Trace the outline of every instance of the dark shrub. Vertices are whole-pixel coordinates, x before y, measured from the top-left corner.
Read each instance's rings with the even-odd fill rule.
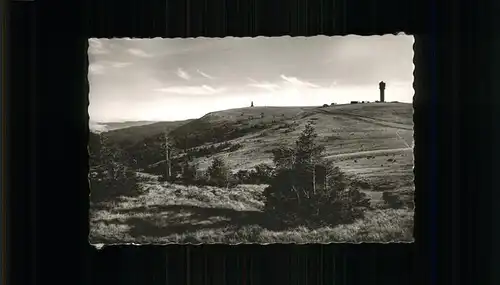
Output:
[[[231,145],[228,149],[229,152],[232,152],[242,148],[243,146],[242,144],[239,143]]]
[[[133,196],[139,194],[138,183],[138,179],[135,172],[125,165],[127,159],[122,150],[103,137],[95,134],[91,133],[89,139],[89,157],[90,155],[89,165],[90,200],[95,203],[108,200],[111,200],[120,196]]]
[[[362,218],[364,212],[370,205],[369,200],[364,193],[355,188],[349,188],[341,171],[337,168],[331,168],[326,178],[326,183],[322,184],[317,181],[314,188],[312,181],[304,181],[304,177],[306,173],[302,173],[296,169],[281,169],[269,187],[265,189],[264,194],[266,198],[265,209],[272,219],[277,222],[282,226],[288,226],[305,225],[315,227],[329,225],[334,225],[353,222],[355,219]],[[311,185],[307,185],[307,182],[311,182]]]
[[[213,158],[212,164],[208,167],[207,172],[207,176],[208,174],[210,184],[220,187],[226,187],[229,185],[231,173],[225,162],[222,158]]]
[[[342,223],[349,223],[363,216],[364,208],[369,206],[369,201],[364,193],[360,192],[357,188],[350,187],[345,175],[336,167],[322,159],[324,148],[317,144],[317,135],[312,125],[308,124],[296,142],[295,148],[283,147],[277,149],[273,152],[276,168],[274,177],[270,182],[270,186],[264,190],[265,202],[265,210],[274,225],[286,226],[303,225],[311,226],[334,225]]]
[[[249,183],[251,176],[251,172],[247,170],[239,170],[238,172],[234,174],[234,177],[236,181],[241,184],[249,184]]]
[[[398,196],[398,195],[392,192],[387,191],[382,193],[384,194],[382,195],[383,199],[388,207],[397,209],[401,208],[405,206],[405,204]]]
[[[217,184],[211,181],[209,176],[207,172],[199,170],[197,164],[189,164],[185,167],[184,171],[181,176],[179,182],[185,185],[196,185],[200,186],[205,185],[213,185]]]
[[[269,184],[274,177],[274,168],[267,164],[263,163],[254,167],[254,169],[248,170],[240,170],[233,175],[232,176],[232,182],[236,184]]]
[[[135,173],[124,166],[116,164],[117,165],[109,165],[105,167],[105,169],[91,169],[90,186],[90,200],[95,203],[108,200],[111,200],[120,196],[135,196],[139,194],[138,183],[138,179]]]
[[[274,168],[267,164],[263,163],[254,167],[254,171],[251,174],[251,178],[253,175],[253,179],[252,179],[255,184],[266,184],[270,183],[273,178],[274,174]]]

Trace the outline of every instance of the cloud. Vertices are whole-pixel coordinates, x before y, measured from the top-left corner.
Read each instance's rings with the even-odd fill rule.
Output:
[[[214,88],[210,86],[206,85],[201,85],[203,86],[175,86],[163,88],[155,89],[154,91],[166,93],[172,93],[190,95],[208,95],[217,94],[222,92],[226,90],[225,88]]]
[[[250,86],[255,87],[267,90],[268,91],[275,91],[281,89],[277,84],[266,82],[262,82],[264,83],[254,83],[247,85]]]
[[[139,57],[147,58],[152,57],[152,55],[140,49],[132,48],[130,48],[126,51],[130,54]]]
[[[104,72],[104,66],[100,64],[96,64],[94,63],[89,65],[89,73],[94,74],[103,74]]]
[[[279,76],[286,82],[293,85],[293,86],[300,87],[318,88],[319,86],[312,83],[306,81],[302,81],[295,77],[288,77],[284,75]]]
[[[93,38],[92,38],[88,40],[89,42],[89,46],[88,53],[91,54],[97,55],[98,54],[106,54],[110,52],[103,46],[101,40]]]
[[[117,68],[122,68],[130,65],[133,63],[127,62],[112,62],[111,65],[112,67]]]
[[[188,80],[192,77],[186,72],[180,68],[179,68],[176,73],[177,75],[178,76],[183,79]]]
[[[289,77],[284,75],[280,75],[282,80],[281,84],[272,83],[267,81],[260,82],[248,77],[247,79],[253,83],[247,85],[249,86],[259,88],[268,91],[276,91],[286,89],[291,87],[294,88],[319,88],[319,86],[309,82],[300,80],[295,77]]]
[[[213,79],[215,78],[199,70],[197,70],[198,73],[204,77],[209,79]]]
[[[106,70],[106,69],[113,68],[122,68],[130,65],[133,63],[127,62],[120,62],[104,61],[100,61],[97,63],[93,63],[89,64],[89,72],[92,74],[104,74]]]

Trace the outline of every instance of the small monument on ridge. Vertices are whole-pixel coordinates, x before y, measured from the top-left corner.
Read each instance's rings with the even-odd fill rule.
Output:
[[[252,100],[251,102],[251,106],[249,107],[254,107],[254,104]]]
[[[385,102],[385,89],[386,83],[382,81],[379,83],[380,97],[380,102]]]

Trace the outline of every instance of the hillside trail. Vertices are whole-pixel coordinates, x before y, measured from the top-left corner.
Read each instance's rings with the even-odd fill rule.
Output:
[[[331,159],[346,158],[354,156],[373,155],[381,155],[395,153],[402,152],[400,151],[412,150],[412,148],[410,147],[403,147],[405,148],[385,149],[379,150],[361,151],[357,152],[345,153],[327,156],[324,158]]]

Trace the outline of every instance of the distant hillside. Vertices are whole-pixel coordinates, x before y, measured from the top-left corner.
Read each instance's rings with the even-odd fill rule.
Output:
[[[90,121],[89,123],[89,127],[91,131],[100,132],[105,132],[122,129],[137,126],[141,126],[151,124],[156,122],[154,121],[137,121],[115,122],[98,122]]]
[[[109,132],[110,131],[117,130],[127,128],[141,126],[152,124],[157,122],[155,121],[127,121],[125,122],[108,122],[104,123],[107,127]]]
[[[189,147],[224,143],[241,146],[237,151],[222,151],[216,155],[225,157],[233,169],[244,169],[252,167],[257,164],[271,161],[271,150],[281,144],[292,144],[309,121],[313,122],[321,142],[325,145],[327,155],[331,157],[339,157],[344,154],[375,151],[411,149],[413,138],[413,111],[412,104],[402,103],[368,103],[364,104],[350,104],[325,107],[260,107],[236,109],[209,113],[201,118],[190,122],[172,131],[170,135],[181,141],[187,141]],[[213,156],[198,158],[201,167],[206,167]]]
[[[219,143],[228,141],[247,136],[251,134],[259,133],[274,126],[288,122],[292,122],[295,119],[299,119],[309,111],[314,109],[314,107],[249,107],[213,112],[208,114],[198,119],[192,121],[177,128],[170,133],[171,138],[178,143],[177,147],[182,148],[192,148],[208,144]]]
[[[102,134],[111,142],[118,144],[130,155],[135,167],[146,170],[163,169],[161,165],[164,158],[164,152],[162,146],[164,142],[163,134],[167,132],[176,149],[177,154],[185,152],[190,155],[201,170],[206,168],[214,157],[223,157],[227,162],[229,167],[234,171],[251,168],[260,163],[271,163],[273,149],[280,145],[292,146],[307,123],[312,122],[319,136],[319,140],[326,148],[325,154],[328,159],[336,160],[346,171],[369,176],[382,174],[412,176],[413,158],[412,152],[413,140],[413,111],[412,104],[404,103],[365,103],[338,105],[323,107],[261,107],[243,108],[212,112],[198,119],[172,122],[161,122],[111,131]],[[387,161],[390,157],[396,159],[386,171],[379,170],[388,166]]]
[[[205,169],[214,157],[223,157],[233,171],[251,168],[260,163],[271,163],[272,150],[280,145],[292,145],[308,122],[312,122],[319,136],[319,140],[326,148],[326,157],[337,161],[346,171],[356,174],[363,173],[368,176],[382,173],[389,175],[403,175],[411,177],[413,164],[413,111],[412,104],[404,103],[367,103],[363,104],[349,104],[324,107],[261,107],[234,109],[210,113],[200,118],[181,124],[171,131],[169,135],[181,153],[186,150],[198,165],[200,169]],[[163,138],[148,137],[136,148],[128,150],[138,159],[150,164],[153,169],[162,169],[161,164],[164,155],[161,146]],[[390,167],[381,172],[380,168],[388,167],[388,158],[394,159]]]
[[[144,140],[148,138],[155,137],[164,133],[164,132],[168,132],[181,126],[191,121],[192,120],[184,120],[182,121],[160,122],[152,122],[148,124],[138,125],[120,129],[110,131],[105,133],[105,136],[115,143],[122,144],[135,144]]]

